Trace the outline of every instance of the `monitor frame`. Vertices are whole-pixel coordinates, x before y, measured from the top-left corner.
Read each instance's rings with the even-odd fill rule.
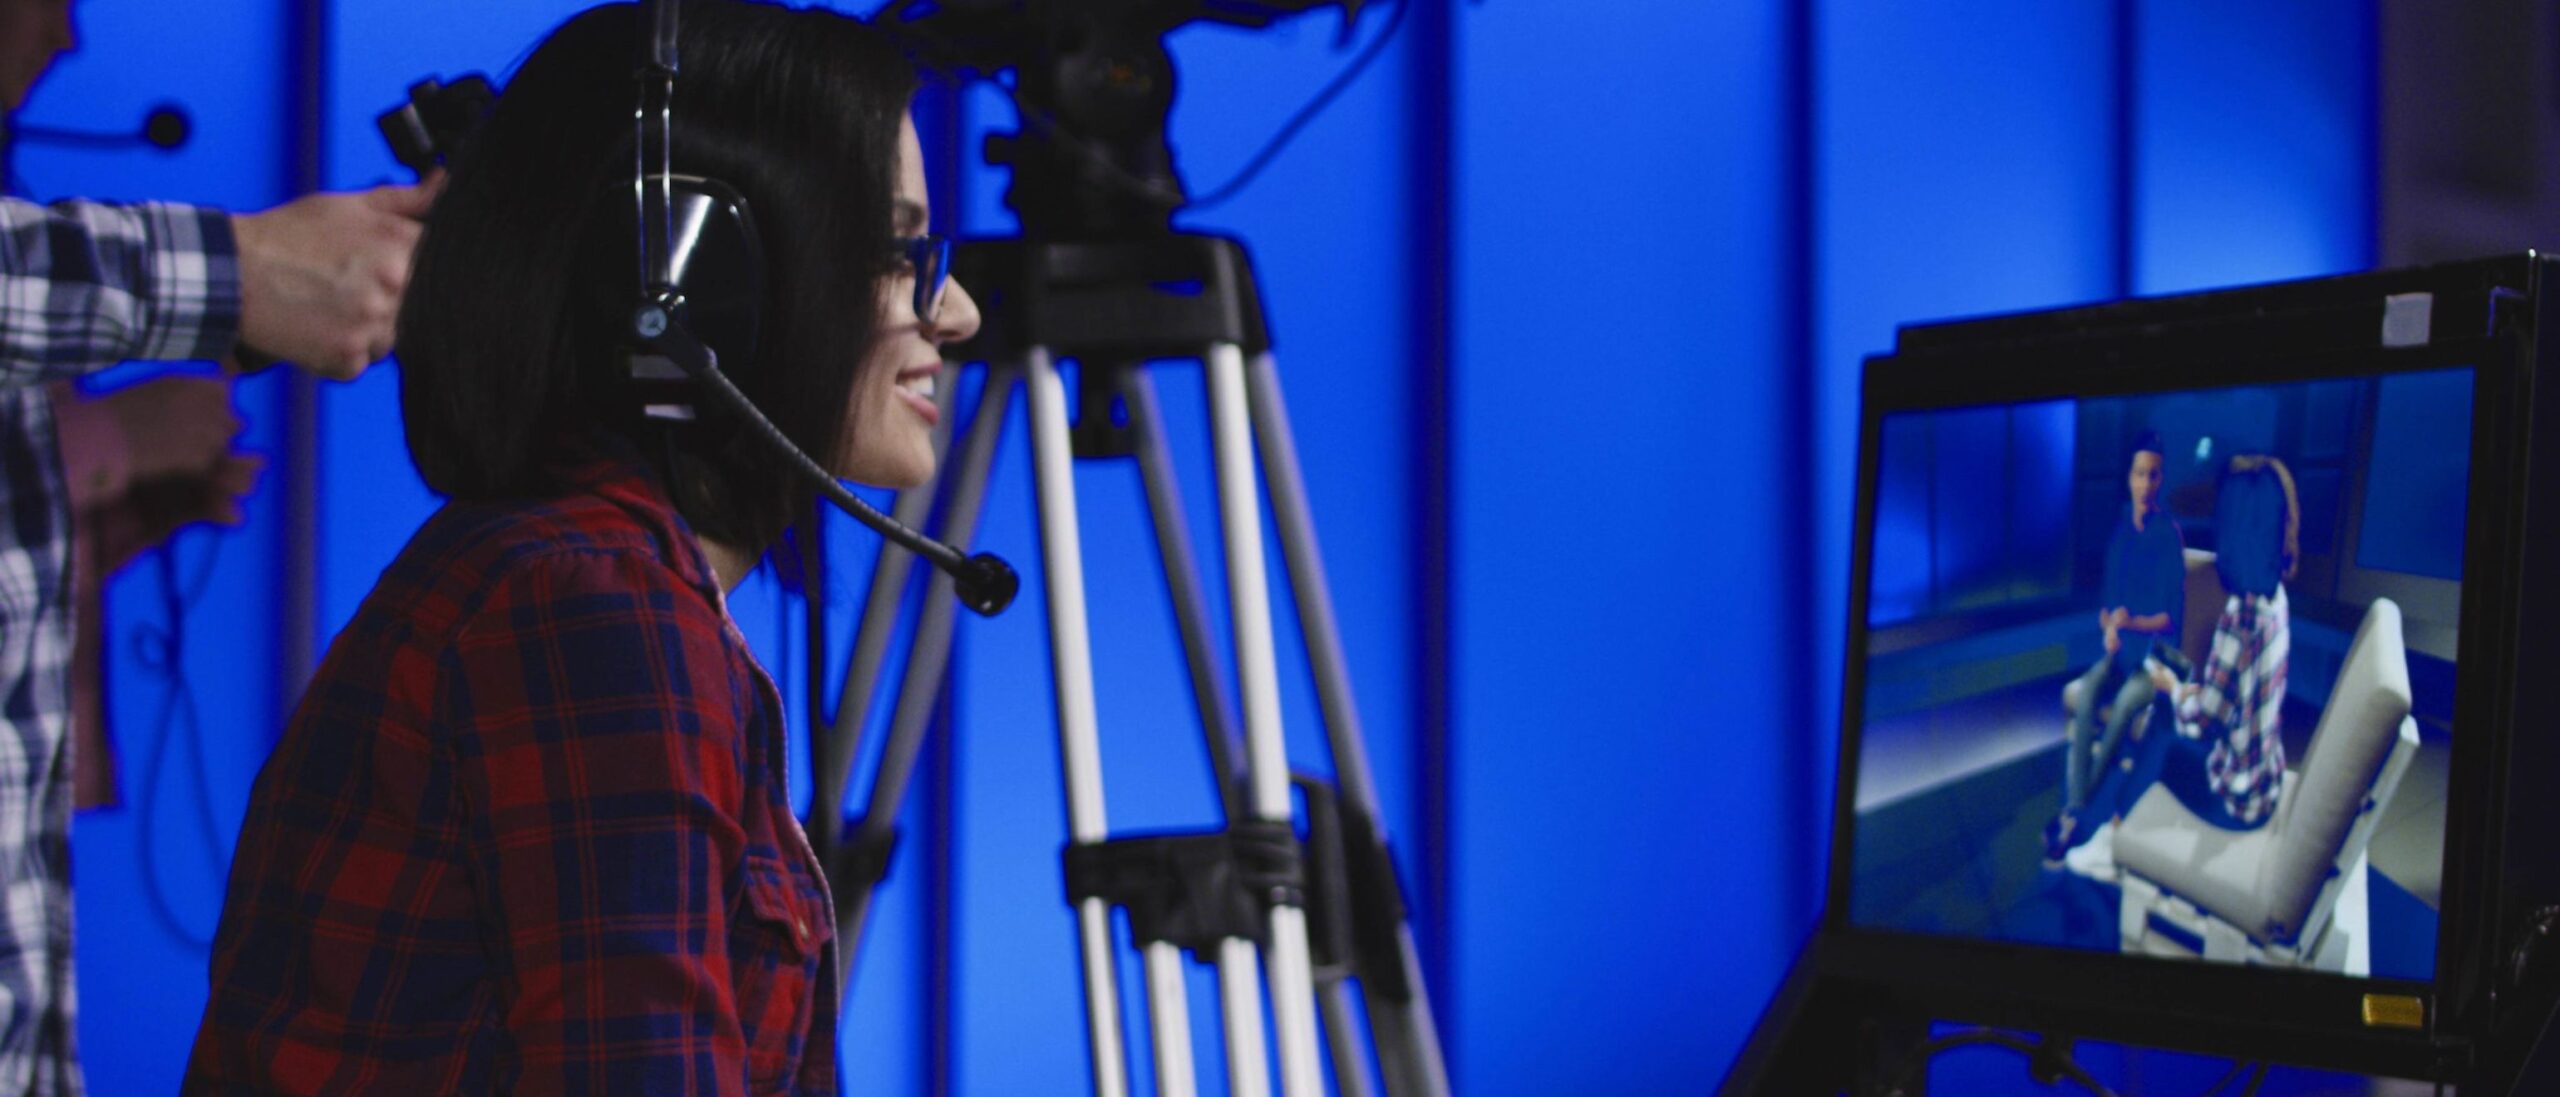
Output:
[[[2526,257],[1905,328],[1894,353],[1869,359],[1864,370],[1827,910],[1809,957],[1819,968],[1926,1015],[2426,1079],[2459,1076],[2472,1047],[2520,1003],[2497,1001],[2499,960],[2511,942],[2520,894],[2505,867],[2516,816],[2504,765],[2513,758],[2524,585],[2531,457],[2525,444],[2537,407],[2536,375],[2553,353],[2533,321],[2551,288],[2548,260]],[[2417,981],[2166,959],[1861,926],[1848,919],[1882,421],[1895,413],[2390,375],[2459,367],[2473,368],[2473,417],[2452,752],[2434,979]],[[2390,298],[2429,294],[2430,338],[2416,345],[2383,345]],[[2371,1027],[2364,1019],[2368,994],[2415,996],[2427,1006],[2422,1030]]]

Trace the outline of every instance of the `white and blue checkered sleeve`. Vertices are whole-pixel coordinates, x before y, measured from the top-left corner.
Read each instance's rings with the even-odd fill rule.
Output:
[[[12,387],[79,374],[129,359],[180,360],[219,357],[232,349],[240,326],[240,294],[236,246],[228,215],[218,210],[168,203],[121,205],[73,201],[48,205],[0,197],[0,387]]]

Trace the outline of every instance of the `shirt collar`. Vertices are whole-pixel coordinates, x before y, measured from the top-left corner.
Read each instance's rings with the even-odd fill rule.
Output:
[[[573,493],[594,496],[626,513],[657,543],[662,561],[686,583],[702,591],[717,604],[725,605],[725,595],[698,539],[677,509],[656,471],[641,456],[636,443],[614,434],[591,432],[566,442],[550,461],[557,479]]]

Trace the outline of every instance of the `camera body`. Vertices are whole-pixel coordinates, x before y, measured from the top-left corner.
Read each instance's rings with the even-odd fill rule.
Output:
[[[1362,0],[896,0],[874,18],[908,35],[924,62],[963,79],[989,79],[1006,68],[1018,74],[1011,91],[1022,121],[1019,131],[991,136],[985,150],[988,162],[1011,169],[1005,202],[1021,219],[1024,235],[1037,239],[1084,241],[1140,238],[1169,232],[1171,214],[1187,201],[1165,134],[1177,80],[1163,40],[1172,31],[1199,20],[1257,29],[1316,8],[1340,7],[1346,29],[1356,21]]]

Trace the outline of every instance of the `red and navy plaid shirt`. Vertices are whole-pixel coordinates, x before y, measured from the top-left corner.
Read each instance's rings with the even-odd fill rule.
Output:
[[[558,499],[448,504],[409,543],[335,642],[258,781],[232,869],[211,972],[211,997],[189,1066],[190,1093],[833,1094],[838,993],[831,899],[788,800],[781,701],[730,621],[716,577],[654,480],[635,462],[589,454],[565,476],[576,488]]]

